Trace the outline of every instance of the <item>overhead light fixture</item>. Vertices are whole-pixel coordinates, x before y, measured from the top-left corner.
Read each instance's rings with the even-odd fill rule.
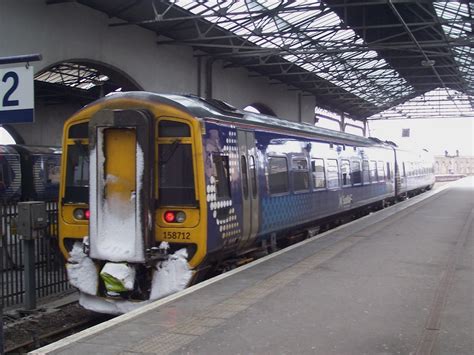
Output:
[[[423,60],[421,63],[422,66],[427,67],[433,67],[435,64],[435,60]]]

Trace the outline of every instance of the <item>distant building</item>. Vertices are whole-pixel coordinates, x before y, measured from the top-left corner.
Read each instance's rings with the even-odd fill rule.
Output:
[[[435,156],[435,174],[438,175],[455,174],[474,175],[474,156],[462,156],[458,155],[452,156],[445,154],[445,156]]]

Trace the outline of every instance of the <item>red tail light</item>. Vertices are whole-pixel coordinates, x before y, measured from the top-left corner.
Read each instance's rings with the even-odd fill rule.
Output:
[[[88,221],[90,218],[90,211],[88,208],[85,212],[85,217]]]
[[[164,216],[164,220],[169,223],[171,223],[175,221],[175,213],[172,211],[168,211],[166,212],[165,212]]]

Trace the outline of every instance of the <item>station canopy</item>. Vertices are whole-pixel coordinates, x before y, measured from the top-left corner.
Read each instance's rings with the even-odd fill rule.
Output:
[[[234,1],[199,1],[179,0],[170,2],[154,0],[75,0],[77,2],[105,13],[110,17],[109,27],[139,25],[158,34],[157,46],[178,45],[193,47],[197,56],[223,60],[225,67],[247,68],[252,75],[267,77],[271,84],[279,85],[283,84],[306,95],[314,96],[319,107],[344,114],[349,118],[360,120],[386,118],[423,118],[428,116],[451,117],[474,117],[474,54],[473,19],[474,5],[468,0],[456,1],[406,0],[351,0],[293,1],[258,0]],[[46,0],[47,4],[61,3],[66,0]]]

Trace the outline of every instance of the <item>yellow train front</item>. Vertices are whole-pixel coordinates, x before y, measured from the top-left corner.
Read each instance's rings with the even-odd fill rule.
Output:
[[[147,301],[161,298],[186,287],[197,277],[196,271],[206,257],[206,201],[202,144],[201,123],[183,107],[168,99],[147,93],[129,93],[112,95],[87,106],[67,121],[64,127],[60,219],[61,250],[68,260],[67,269],[70,281],[81,293],[80,302],[84,307],[104,313],[122,313]]]

